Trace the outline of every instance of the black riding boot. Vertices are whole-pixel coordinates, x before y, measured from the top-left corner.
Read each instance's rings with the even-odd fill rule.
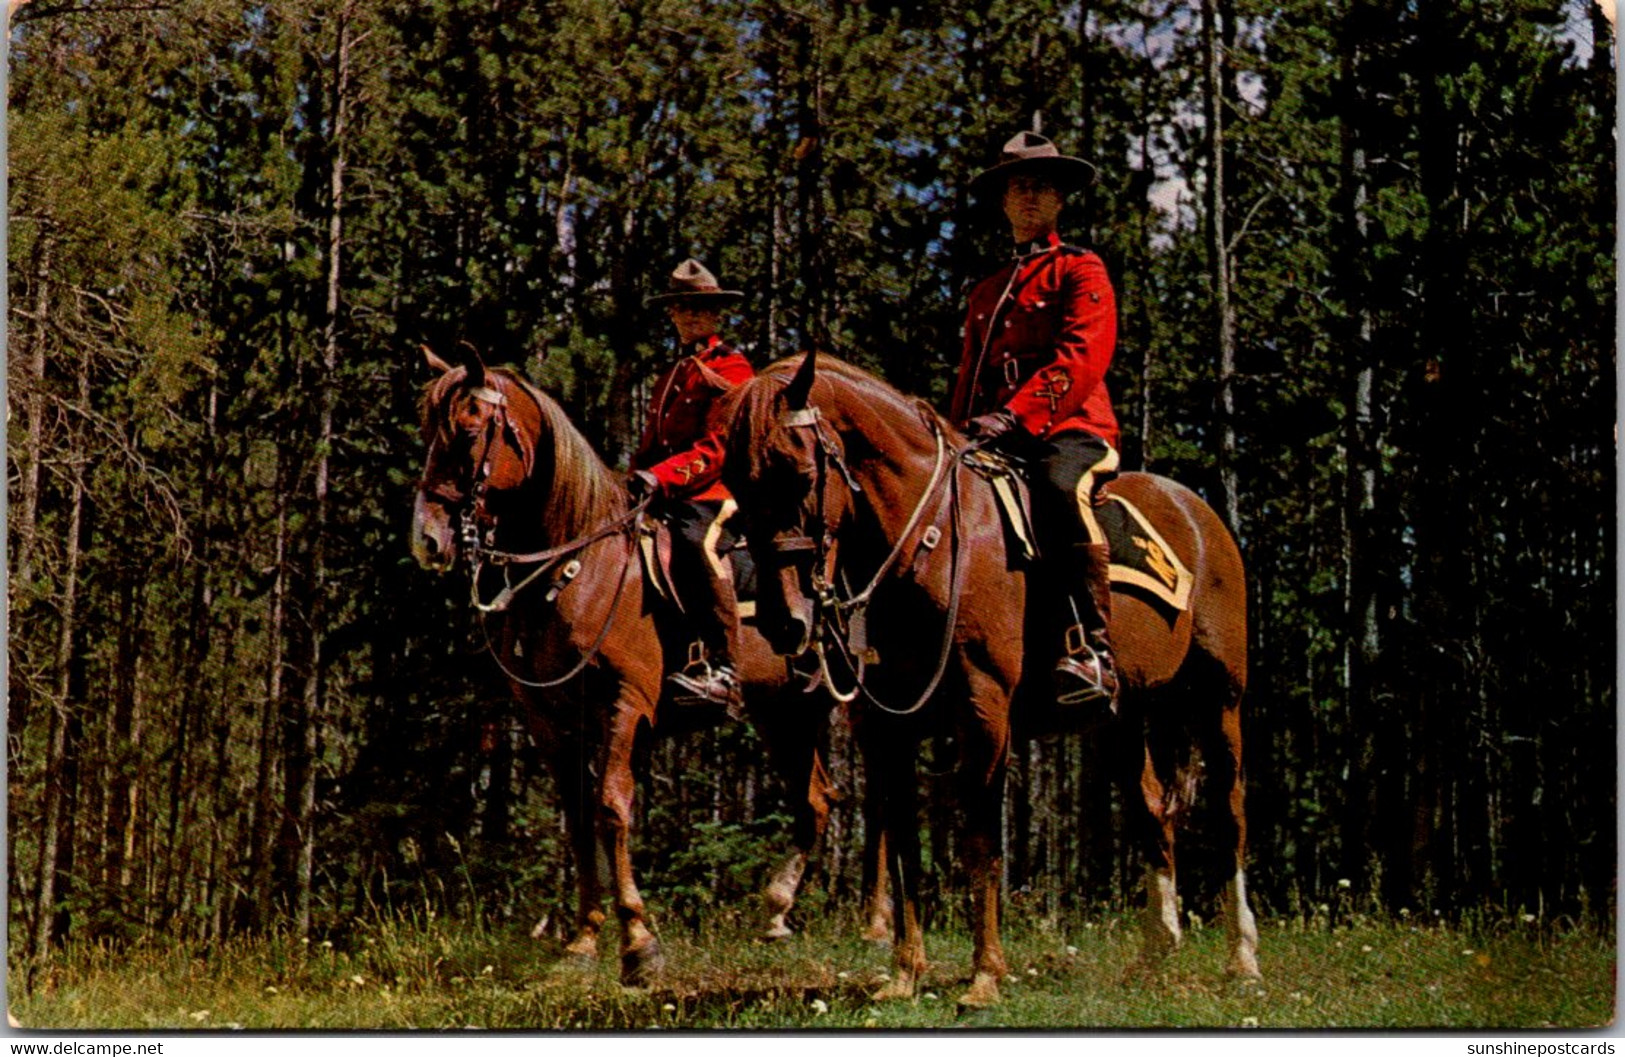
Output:
[[[672,702],[681,705],[711,704],[725,707],[730,717],[737,719],[744,713],[742,689],[733,661],[733,644],[737,641],[738,621],[736,594],[731,577],[711,571],[706,599],[694,598],[692,618],[701,638],[691,644],[688,661],[684,668],[670,675],[667,680],[677,689]]]
[[[1065,651],[1055,668],[1056,700],[1059,705],[1094,710],[1098,721],[1107,721],[1116,716],[1118,682],[1108,631],[1111,608],[1111,596],[1109,576],[1109,549],[1105,544],[1074,544],[1071,566],[1067,571],[1070,584],[1085,581],[1069,593],[1077,623],[1070,623],[1065,633]]]

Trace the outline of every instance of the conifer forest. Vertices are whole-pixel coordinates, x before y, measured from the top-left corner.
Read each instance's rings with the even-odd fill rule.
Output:
[[[1609,13],[1588,0],[542,0],[33,0],[14,7],[9,42],[7,229],[8,891],[11,952],[40,959],[71,938],[211,940],[248,932],[340,936],[361,917],[413,908],[556,929],[571,916],[573,866],[554,789],[490,659],[462,572],[436,576],[414,563],[407,534],[425,447],[417,428],[427,346],[445,355],[464,342],[555,395],[611,467],[625,467],[675,336],[652,296],[690,255],[747,295],[723,327],[757,368],[812,346],[855,362],[944,411],[960,354],[965,288],[1009,251],[1002,218],[974,208],[967,185],[1015,131],[1035,128],[1100,171],[1060,219],[1065,238],[1102,254],[1119,294],[1119,339],[1108,381],[1123,429],[1122,462],[1190,485],[1230,522],[1248,565],[1250,676],[1243,709],[1252,896],[1261,916],[1530,914],[1612,925],[1616,896],[1616,43]],[[754,897],[787,839],[789,795],[748,723],[727,724],[650,742],[642,758],[635,847],[643,892],[663,929]],[[1008,913],[1085,916],[1144,899],[1102,741],[1065,736],[1016,744],[1006,799]],[[809,872],[803,913],[853,906],[860,880],[862,770],[840,714],[829,725],[831,772],[846,793]],[[950,796],[927,749],[919,776],[931,825],[925,898],[934,921],[961,915],[966,898]],[[1183,870],[1187,911],[1210,915],[1221,874],[1203,865],[1200,813]]]

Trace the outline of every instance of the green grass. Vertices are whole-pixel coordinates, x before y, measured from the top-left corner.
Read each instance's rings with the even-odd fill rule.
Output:
[[[1223,928],[1195,929],[1155,979],[1124,981],[1138,946],[1135,921],[1114,916],[1067,927],[1007,928],[1006,945],[1012,976],[1003,984],[1004,1004],[995,1010],[962,1014],[953,1001],[968,979],[969,939],[939,932],[927,936],[932,967],[918,1002],[877,1005],[867,1000],[889,967],[889,952],[846,937],[853,931],[839,918],[812,923],[809,933],[772,945],[756,942],[743,909],[717,913],[699,933],[665,929],[666,972],[650,990],[628,990],[617,985],[614,953],[591,965],[561,962],[556,944],[531,940],[521,927],[477,928],[444,919],[363,924],[342,949],[278,938],[244,939],[203,951],[153,941],[119,952],[71,945],[37,974],[32,991],[17,990],[24,967],[12,966],[12,1010],[24,1026],[59,1029],[239,1029],[481,1029],[505,1030],[1049,1028],[1475,1029],[1582,1029],[1604,1025],[1612,1018],[1615,959],[1613,938],[1588,929],[1548,929],[1522,920],[1488,923],[1469,929],[1359,920],[1334,930],[1295,921],[1262,923],[1263,983],[1234,983],[1223,978]]]

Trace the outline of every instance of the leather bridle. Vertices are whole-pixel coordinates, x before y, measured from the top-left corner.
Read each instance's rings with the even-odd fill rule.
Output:
[[[935,415],[921,403],[922,417],[930,428],[937,448],[930,477],[891,549],[862,590],[842,596],[836,544],[840,527],[831,516],[830,490],[843,482],[853,497],[864,492],[848,466],[837,440],[831,435],[816,405],[786,411],[777,425],[787,430],[808,429],[814,431],[811,503],[804,506],[801,530],[775,534],[769,547],[780,556],[808,553],[813,557],[808,575],[813,609],[807,647],[817,657],[817,671],[810,676],[808,691],[821,684],[841,704],[863,695],[870,704],[887,713],[907,716],[922,707],[939,684],[952,649],[953,632],[963,589],[963,564],[960,553],[960,458],[968,448],[949,453],[947,439]],[[893,708],[876,699],[865,683],[865,669],[872,656],[867,637],[867,609],[877,589],[901,559],[932,505],[932,515],[914,543],[915,551],[931,552],[939,545],[943,532],[939,523],[946,507],[950,524],[950,593],[946,627],[936,669],[925,690],[909,707]],[[839,653],[855,678],[850,690],[837,690],[828,664],[831,650]]]
[[[648,495],[625,512],[560,545],[536,552],[515,552],[496,549],[497,519],[487,506],[493,447],[500,436],[508,440],[519,454],[527,478],[534,467],[535,450],[524,442],[508,414],[508,396],[498,389],[483,385],[472,388],[467,395],[494,408],[486,421],[477,455],[469,453],[473,474],[466,494],[438,487],[423,489],[449,509],[457,508],[459,549],[468,559],[470,571],[470,603],[481,615],[482,630],[497,665],[511,681],[533,688],[554,688],[578,676],[598,654],[610,631],[635,562],[632,558],[635,532],[649,501]],[[582,560],[571,557],[596,542],[618,534],[625,536],[626,552],[610,607],[593,643],[571,670],[559,677],[541,681],[528,680],[511,671],[492,642],[486,617],[508,609],[518,594],[556,568],[558,572],[545,595],[545,601],[552,604],[582,570]],[[488,602],[481,599],[480,584],[485,566],[503,568],[503,588]],[[510,579],[508,568],[522,565],[535,566],[516,583]]]

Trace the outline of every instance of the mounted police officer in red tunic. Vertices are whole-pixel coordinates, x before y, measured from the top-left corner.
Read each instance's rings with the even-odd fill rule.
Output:
[[[1104,380],[1117,338],[1115,294],[1103,263],[1094,252],[1062,243],[1056,228],[1067,195],[1084,187],[1094,168],[1082,159],[1063,156],[1046,137],[1024,131],[1006,142],[999,162],[973,179],[972,192],[1001,204],[1016,244],[1014,258],[970,289],[963,354],[952,399],[951,417],[985,447],[1007,453],[1028,478],[1039,547],[1047,571],[1067,585],[1056,630],[1064,629],[1063,649],[1055,670],[1056,698],[1060,704],[1097,708],[1103,720],[1116,713],[1117,679],[1107,627],[1111,610],[1107,546],[1090,542],[1084,520],[1095,488],[1114,474],[1117,464],[1118,425]]]
[[[672,700],[679,704],[718,703],[737,716],[742,699],[734,658],[738,632],[736,591],[727,567],[715,549],[730,496],[720,481],[724,444],[721,423],[714,420],[713,407],[725,392],[754,376],[746,357],[719,338],[721,309],[745,296],[739,291],[722,289],[714,276],[698,261],[690,258],[673,270],[666,293],[648,298],[646,305],[664,305],[677,332],[682,355],[657,381],[628,486],[635,498],[647,493],[656,496],[656,509],[672,528],[672,578],[697,633],[686,667],[667,678],[678,689]]]

